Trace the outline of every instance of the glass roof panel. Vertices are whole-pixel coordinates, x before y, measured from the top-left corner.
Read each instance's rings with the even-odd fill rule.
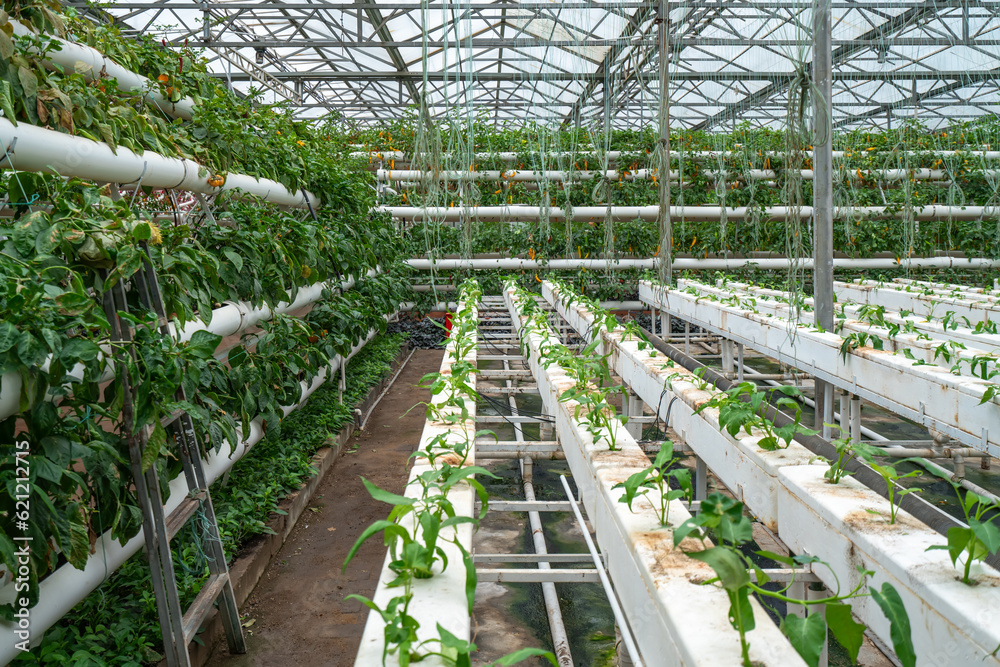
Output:
[[[569,122],[575,113],[623,127],[654,120],[660,85],[658,0],[608,2],[561,0],[408,0],[223,0],[203,5],[193,0],[120,0],[85,12],[118,21],[126,29],[205,46],[213,71],[241,92],[260,79],[277,81],[266,99],[286,97],[291,90],[303,116],[319,116],[328,109],[372,121],[404,116],[407,107],[424,97],[433,115],[460,112],[468,106],[487,107],[498,118],[542,117]],[[915,107],[927,107],[925,122],[943,124],[950,117],[995,113],[1000,93],[1000,0],[970,0],[962,5],[924,0],[833,0],[834,116],[846,123],[887,123],[889,114],[912,117]],[[802,0],[669,2],[666,21],[670,58],[667,66],[673,123],[706,130],[744,120],[780,126],[785,113],[785,94],[796,72],[811,72],[811,4]],[[604,119],[605,95],[612,95],[613,116]]]

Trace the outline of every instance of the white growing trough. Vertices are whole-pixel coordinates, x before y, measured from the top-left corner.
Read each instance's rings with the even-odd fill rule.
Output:
[[[759,447],[760,434],[733,438],[718,429],[718,411],[711,408],[694,413],[716,390],[701,389],[702,382],[683,367],[668,365],[668,358],[659,352],[639,349],[640,341],[615,332],[603,337],[614,368],[625,383],[661,416],[670,403],[670,426],[759,520],[776,532],[792,552],[816,555],[831,565],[829,569],[818,565],[812,570],[829,588],[845,590],[857,582],[857,565],[876,572],[870,586],[891,582],[899,592],[910,617],[914,646],[922,664],[960,667],[975,664],[1000,664],[990,653],[1000,644],[1000,573],[982,563],[972,566],[978,586],[963,585],[945,552],[924,550],[931,544],[945,544],[945,538],[900,509],[896,525],[888,525],[888,501],[850,477],[833,486],[822,477],[827,467],[810,451],[794,442],[787,448],[768,452]],[[593,315],[581,304],[563,305],[557,288],[546,282],[542,293],[582,336],[592,329]],[[875,632],[886,645],[891,645],[888,623],[876,605],[868,599],[851,601],[855,615]]]
[[[868,347],[857,347],[846,352],[842,351],[843,338],[835,333],[823,332],[776,317],[770,317],[710,299],[640,281],[640,300],[668,313],[795,367],[873,403],[996,457],[1000,451],[1000,396],[981,404],[990,382],[966,376],[955,376],[946,369],[935,365],[918,365],[901,355]]]
[[[409,614],[419,622],[418,637],[420,641],[438,637],[438,623],[458,638],[469,641],[471,636],[471,624],[466,593],[466,573],[460,548],[448,541],[456,535],[467,553],[472,553],[473,524],[465,523],[455,528],[443,529],[438,543],[447,554],[448,568],[440,569],[430,579],[414,579]],[[437,437],[443,434],[453,434],[456,441],[468,439],[470,443],[467,465],[475,465],[476,400],[465,396],[463,400],[468,414],[468,420],[447,424],[428,420],[425,424],[418,447],[422,451]],[[370,612],[368,617],[355,662],[356,667],[369,667],[383,664],[385,622],[378,613]],[[402,594],[402,589],[386,586],[398,576],[389,567],[391,555],[387,554],[372,600],[383,609],[392,598]],[[471,486],[463,483],[451,489],[449,495],[458,516],[473,517],[475,513],[475,495]],[[419,497],[422,491],[417,477],[431,469],[427,459],[416,459],[403,495]],[[448,343],[440,369],[441,374],[448,374],[456,361],[454,341]],[[400,522],[412,533],[418,530],[412,512]],[[433,667],[443,667],[445,663],[435,655],[420,663]],[[474,345],[463,359],[475,366],[477,355]],[[384,664],[388,667],[399,665],[398,654],[388,655]],[[444,399],[443,393],[432,398],[432,402],[439,403]],[[475,389],[475,374],[469,378],[470,386]],[[477,320],[478,314],[473,304],[472,317]],[[461,414],[459,408],[451,407],[450,412]],[[464,309],[464,303],[459,303],[459,313]]]
[[[649,460],[623,426],[616,431],[615,438],[619,451],[609,451],[605,438],[599,444],[575,415],[576,402],[561,402],[558,397],[574,383],[557,363],[546,366],[540,360],[542,344],[560,342],[552,329],[540,333],[524,326],[523,304],[511,287],[503,293],[513,321],[522,327],[520,336],[547,413],[555,415],[557,432],[570,469],[596,533],[596,541],[605,555],[608,571],[646,666],[697,665],[707,667],[740,664],[740,638],[727,619],[729,601],[723,590],[702,583],[716,576],[711,568],[673,548],[671,529],[660,527],[649,500],[643,497],[634,503],[635,513],[618,500],[624,491],[611,488],[649,465]],[[749,636],[751,657],[757,664],[786,667],[805,664],[756,601],[752,600],[757,626]],[[678,500],[670,505],[669,518],[671,527],[678,526],[691,516]]]

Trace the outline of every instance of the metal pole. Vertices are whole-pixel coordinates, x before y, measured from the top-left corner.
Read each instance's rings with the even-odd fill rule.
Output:
[[[670,185],[669,104],[668,81],[668,63],[670,55],[668,40],[668,8],[666,0],[661,0],[657,14],[660,69],[659,130],[659,138],[661,158],[658,186],[659,202],[658,218],[659,234],[659,277],[662,284],[669,285],[672,280],[672,224],[670,214],[670,202],[671,196]]]
[[[643,663],[626,619],[618,601],[617,596],[604,568],[604,564],[587,528],[579,507],[578,502],[569,486],[566,475],[562,475],[560,478],[589,551],[593,559],[596,570],[607,595],[616,623],[620,629],[627,652],[633,664],[638,667],[642,667]]]
[[[813,155],[814,179],[813,183],[814,247],[814,296],[816,324],[825,331],[834,331],[833,279],[833,187],[832,150],[832,52],[830,0],[817,0],[814,10],[813,22],[814,38],[813,71],[815,90],[813,97]],[[832,422],[833,405],[832,388],[828,383],[817,380],[815,386],[817,409],[817,428],[827,434],[828,428],[823,425]]]
[[[573,663],[568,637],[563,619],[558,595],[553,582],[541,582],[541,586],[555,654],[560,667],[572,667]],[[533,511],[528,513],[532,542],[536,553],[543,555],[548,554],[539,512]],[[526,501],[535,501],[535,497],[532,480],[533,467],[531,458],[522,458],[519,463],[522,477],[522,485]],[[513,423],[516,442],[526,442],[521,423]],[[508,397],[508,405],[513,413],[517,408],[515,396],[511,393]],[[550,564],[546,562],[538,562],[538,570],[550,569]],[[510,370],[510,361],[503,360],[503,370]],[[511,379],[505,381],[506,387],[514,387]]]

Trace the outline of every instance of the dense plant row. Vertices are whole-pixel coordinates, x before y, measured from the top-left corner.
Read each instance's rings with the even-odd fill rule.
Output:
[[[403,340],[403,335],[377,336],[347,366],[347,386],[342,403],[335,383],[320,387],[303,407],[287,417],[280,430],[274,428],[237,463],[233,474],[213,486],[212,495],[225,553],[231,558],[248,538],[269,532],[267,522],[283,496],[299,488],[304,480],[316,473],[312,456],[353,420],[352,408],[387,374]],[[137,553],[43,636],[40,646],[19,656],[18,665],[138,665],[159,661],[162,641],[146,555]],[[174,561],[182,603],[191,603],[208,572],[199,543],[204,539],[201,529],[188,528],[175,544]]]
[[[150,150],[166,156],[191,158],[204,166],[221,186],[229,170],[272,179],[294,191],[302,187],[339,199],[346,211],[364,212],[365,195],[352,185],[353,195],[340,191],[349,183],[363,182],[344,169],[346,151],[334,117],[315,125],[296,120],[287,104],[263,105],[257,91],[240,100],[208,73],[203,56],[188,47],[171,48],[147,35],[126,39],[114,25],[98,25],[77,16],[73,8],[65,8],[56,0],[5,0],[0,18],[0,108],[11,122],[25,122],[138,152]],[[193,121],[176,120],[143,99],[145,91],[121,89],[102,73],[66,71],[46,67],[46,55],[60,48],[54,37],[93,46],[117,63],[149,78],[151,87],[173,102],[189,96],[196,103]],[[19,20],[37,32],[29,37],[11,36],[10,20]]]
[[[136,533],[142,520],[133,494],[121,410],[124,398],[119,374],[127,370],[136,387],[134,430],[150,427],[153,432],[143,458],[145,466],[156,465],[164,482],[181,470],[159,419],[180,408],[192,415],[206,452],[247,435],[250,421],[260,414],[268,429],[278,429],[282,406],[299,402],[302,382],[308,383],[337,354],[345,353],[372,328],[385,331],[385,314],[393,312],[406,293],[398,262],[399,242],[385,219],[374,218],[359,226],[356,219],[324,214],[304,221],[266,206],[235,203],[212,219],[158,227],[141,209],[144,202],[113,201],[92,184],[18,173],[10,179],[19,189],[41,194],[52,206],[30,212],[23,206],[2,227],[0,309],[0,372],[21,379],[20,413],[0,421],[4,436],[0,471],[14,468],[13,442],[27,439],[32,453],[33,493],[43,500],[33,505],[30,600],[36,601],[38,580],[65,561],[82,568],[95,536],[109,530],[122,542]],[[361,278],[379,262],[384,272],[342,295],[327,287],[325,298],[302,319],[282,314],[260,325],[262,330],[228,352],[218,350],[220,336],[199,330],[185,344],[159,333],[154,314],[139,306],[137,290],[128,287],[132,343],[111,343],[111,329],[99,297],[122,280],[128,285],[147,260],[157,270],[166,305],[176,324],[211,321],[212,309],[227,300],[242,299],[256,306],[289,301],[300,286],[329,282],[331,286],[350,275]],[[13,488],[0,503],[0,562],[13,569]],[[173,394],[183,386],[189,400],[178,403]]]
[[[995,214],[978,221],[913,222],[911,211],[930,204],[996,206],[1000,201],[1000,160],[986,159],[981,151],[1000,148],[1000,124],[992,117],[934,132],[913,121],[891,130],[856,131],[835,137],[835,206],[887,206],[899,219],[880,220],[858,213],[835,222],[835,248],[850,256],[863,257],[886,251],[898,257],[944,251],[965,251],[969,256],[996,257],[1000,230]],[[659,202],[657,136],[650,130],[588,133],[580,128],[557,132],[533,125],[492,130],[486,124],[473,127],[473,150],[444,157],[412,152],[426,140],[426,131],[408,124],[347,135],[373,149],[396,148],[413,157],[409,168],[436,170],[508,170],[618,171],[610,181],[602,176],[576,183],[548,182],[479,181],[468,187],[458,183],[398,187],[399,194],[385,198],[386,204],[443,206],[524,204],[562,209],[588,205],[655,205]],[[682,180],[671,188],[672,205],[750,207],[746,220],[694,221],[675,215],[673,252],[700,255],[771,251],[784,254],[788,248],[788,229],[796,226],[765,218],[765,207],[808,205],[812,199],[812,181],[799,176],[800,169],[812,169],[807,146],[790,153],[783,132],[741,126],[731,133],[710,133],[675,130],[671,137],[671,171]],[[474,230],[473,252],[513,252],[549,257],[607,253],[648,257],[658,254],[656,223],[614,223],[609,243],[601,226],[540,222],[507,232]],[[415,235],[417,251],[459,252],[460,242],[454,232]],[[441,134],[442,145],[461,145],[456,136],[469,130],[444,126],[433,130]],[[806,224],[794,246],[807,255],[812,247]],[[917,169],[933,169],[939,177],[936,181],[914,178]],[[653,170],[653,179],[629,180],[638,170]],[[899,171],[904,177],[881,178],[881,170]],[[751,171],[775,172],[773,177],[751,178]],[[514,152],[514,161],[499,158],[500,152]],[[615,162],[608,160],[608,151],[622,152]]]

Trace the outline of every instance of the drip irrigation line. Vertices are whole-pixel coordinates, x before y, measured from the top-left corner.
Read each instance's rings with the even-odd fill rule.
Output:
[[[701,378],[724,392],[735,385],[713,369],[701,363],[672,345],[666,343],[659,337],[643,328],[643,332],[656,349],[691,372],[699,372]],[[951,527],[967,527],[955,518],[914,494],[903,495],[897,505],[943,536],[947,534]],[[843,466],[851,473],[852,477],[883,497],[888,498],[888,488],[884,479],[870,467],[854,459]],[[835,447],[818,435],[795,434],[795,441],[819,456],[831,461],[838,459]],[[765,400],[761,406],[761,414],[778,427],[794,424],[793,420]],[[1000,569],[1000,554],[992,554],[983,560],[993,567]],[[741,396],[741,400],[748,402],[750,398]]]

